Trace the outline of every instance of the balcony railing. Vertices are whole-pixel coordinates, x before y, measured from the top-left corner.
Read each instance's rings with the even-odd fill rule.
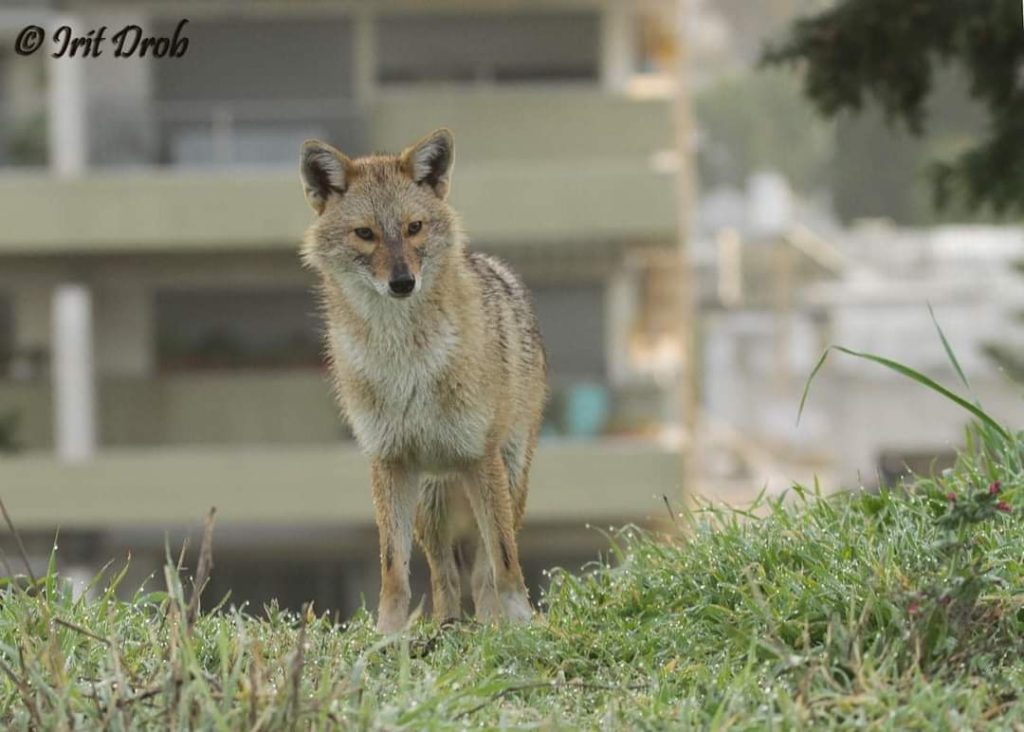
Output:
[[[144,447],[315,444],[335,443],[351,437],[338,414],[325,374],[315,368],[266,371],[185,372],[146,377],[101,377],[97,384],[99,434],[102,448]],[[664,422],[664,394],[654,383],[615,389],[597,381],[554,383],[545,422],[545,435],[579,438],[650,435]],[[17,447],[27,451],[52,449],[54,396],[49,378],[14,379],[0,377],[0,422],[10,415],[17,420],[12,434]]]
[[[91,106],[89,118],[90,163],[101,166],[147,164],[199,167],[207,166],[294,165],[299,144],[309,137],[326,137],[349,150],[362,151],[366,149],[366,116],[354,101],[284,100],[250,100],[168,101],[146,104],[130,101],[96,100]]]

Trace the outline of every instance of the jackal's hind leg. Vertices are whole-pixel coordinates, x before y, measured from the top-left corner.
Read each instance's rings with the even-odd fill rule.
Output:
[[[483,552],[489,564],[491,584],[480,579],[479,558],[474,569],[474,590],[477,597],[477,615],[483,619],[491,613],[489,602],[489,587],[493,587],[499,614],[513,622],[525,622],[533,618],[519,562],[511,493],[506,468],[499,451],[495,449],[489,452],[466,485],[466,490],[480,533],[480,548],[478,556]]]
[[[533,455],[537,440],[537,427],[527,433],[525,429],[513,434],[502,447],[501,454],[508,478],[511,500],[514,528],[517,532],[521,526],[525,509],[529,484],[529,475]]]

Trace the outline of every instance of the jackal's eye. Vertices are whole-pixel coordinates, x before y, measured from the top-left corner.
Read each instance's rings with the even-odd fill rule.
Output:
[[[414,235],[420,232],[422,228],[422,221],[413,221],[408,225],[407,230],[409,235]]]
[[[361,227],[354,229],[354,233],[361,239],[368,241],[370,241],[374,238],[374,234],[372,229],[368,227]]]

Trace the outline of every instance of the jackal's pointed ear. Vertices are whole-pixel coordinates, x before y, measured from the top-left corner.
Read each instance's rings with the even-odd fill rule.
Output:
[[[450,176],[454,161],[454,143],[451,131],[446,128],[440,128],[404,150],[400,157],[402,168],[416,183],[430,186],[439,198],[445,199],[450,189]]]
[[[308,203],[318,214],[322,213],[330,194],[341,195],[347,189],[351,162],[344,154],[329,144],[316,140],[308,140],[301,146],[300,172],[305,195]]]

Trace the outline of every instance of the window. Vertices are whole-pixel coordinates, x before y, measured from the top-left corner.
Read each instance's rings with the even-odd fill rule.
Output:
[[[0,166],[38,166],[45,165],[47,158],[46,92],[44,78],[45,63],[41,58],[16,56],[5,48],[0,48]]]
[[[604,289],[601,285],[581,284],[531,287],[548,359],[551,395],[545,416],[545,432],[567,434],[579,437],[595,437],[606,429],[610,415],[611,393],[606,379]]]
[[[483,15],[448,15],[438,14],[384,17],[378,21],[378,79],[381,83],[468,82],[596,81],[599,73],[600,27],[598,15],[593,12],[570,12],[542,13],[527,13]]]
[[[604,381],[605,377],[605,328],[603,287],[599,285],[573,285],[532,287],[534,303],[545,344],[552,381],[558,383],[588,380]]]
[[[322,362],[321,330],[317,307],[311,294],[303,290],[200,291],[170,291],[157,293],[155,304],[157,363],[160,370],[257,369],[319,367]]]
[[[156,111],[161,125],[160,158],[165,162],[184,165],[253,164],[293,164],[300,143],[311,136],[328,139],[347,150],[363,150],[362,122],[353,102],[353,33],[350,21],[335,15],[316,18],[208,19],[191,21],[185,30],[190,40],[188,52],[181,58],[153,64]],[[170,35],[177,20],[159,26],[160,34]]]
[[[350,22],[343,18],[326,16],[314,18],[232,18],[191,20],[182,32],[190,38],[188,52],[180,58],[153,65],[157,92],[162,100],[251,100],[340,99],[352,96],[352,31]],[[180,19],[174,17],[157,26],[158,35],[171,35]]]

